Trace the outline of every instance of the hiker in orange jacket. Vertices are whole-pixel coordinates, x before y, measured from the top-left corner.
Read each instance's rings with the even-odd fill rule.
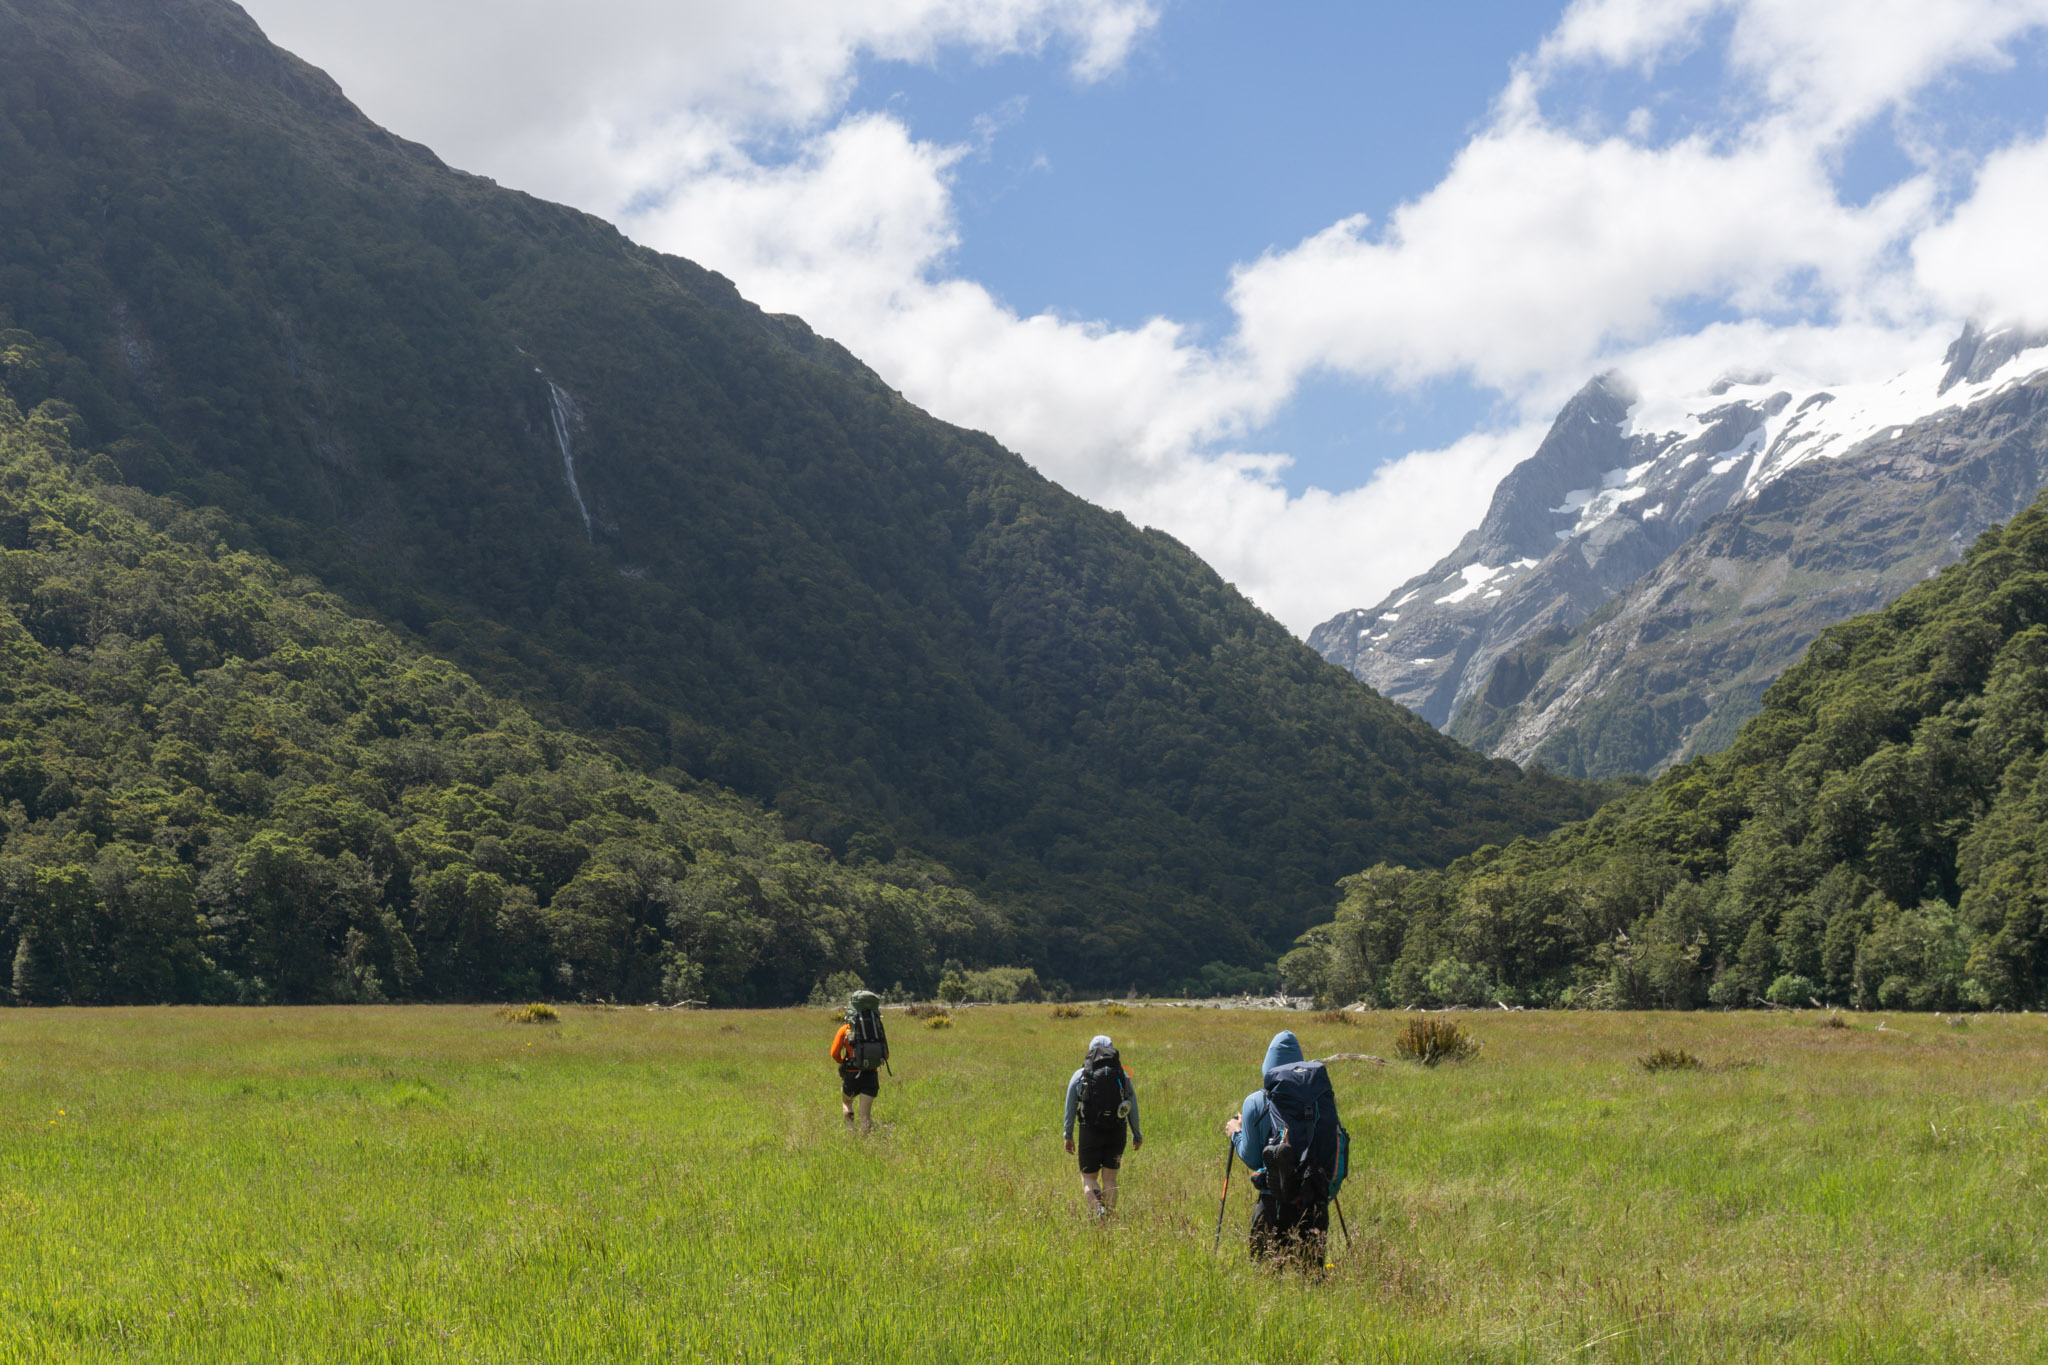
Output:
[[[879,1092],[879,1070],[861,1068],[855,1060],[850,1023],[842,1023],[835,1034],[830,1051],[831,1058],[838,1065],[841,1078],[843,1118],[850,1129],[855,1126],[857,1101],[859,1128],[864,1133],[873,1131],[872,1105]]]

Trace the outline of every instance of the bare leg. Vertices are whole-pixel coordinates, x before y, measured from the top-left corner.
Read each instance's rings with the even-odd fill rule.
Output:
[[[858,1108],[860,1129],[864,1133],[871,1132],[873,1125],[871,1114],[873,1097],[862,1093],[858,1098]]]
[[[1105,1166],[1100,1173],[1102,1190],[1101,1201],[1106,1211],[1114,1213],[1117,1202],[1118,1169]]]
[[[842,1109],[843,1117],[849,1129],[853,1126],[855,1116],[853,1098],[842,1095]]]
[[[1107,1210],[1104,1205],[1100,1174],[1092,1172],[1084,1172],[1081,1176],[1081,1181],[1084,1192],[1084,1198],[1089,1211],[1099,1217]]]

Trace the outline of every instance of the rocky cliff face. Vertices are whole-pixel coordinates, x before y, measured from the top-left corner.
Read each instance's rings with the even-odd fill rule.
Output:
[[[1309,643],[1329,659],[1442,728],[1451,721],[1505,653],[1545,631],[1569,630],[1672,553],[1691,533],[1742,493],[1744,456],[1791,395],[1779,393],[1719,403],[1700,415],[1694,430],[1645,434],[1629,430],[1634,393],[1618,375],[1593,380],[1566,405],[1538,450],[1502,481],[1484,521],[1447,557],[1372,609],[1347,612],[1316,628]]]
[[[2048,376],[2041,376],[1972,406],[1924,421],[1846,461],[1798,468],[1713,520],[1676,553],[1574,631],[1533,638],[1504,655],[1481,690],[1450,725],[1451,734],[1494,754],[1574,773],[1650,772],[1726,745],[1742,722],[1757,711],[1762,693],[1828,625],[1882,606],[1959,557],[1979,533],[2024,509],[2048,482]]]
[[[1755,375],[1720,381],[1678,420],[1657,420],[1620,376],[1598,378],[1569,403],[1536,453],[1503,480],[1486,519],[1451,555],[1370,610],[1347,612],[1317,628],[1309,642],[1327,657],[1456,736],[1493,754],[1594,775],[1649,771],[1724,742],[1768,685],[1825,625],[1881,604],[1959,554],[1976,533],[2024,507],[2046,480],[2035,374],[2048,367],[2048,335],[1968,327],[1937,362],[1881,382],[1800,392]]]

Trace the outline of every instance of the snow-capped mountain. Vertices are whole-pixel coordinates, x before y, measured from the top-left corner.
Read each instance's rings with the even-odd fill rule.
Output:
[[[1853,460],[1807,461],[1715,517],[1679,550],[1574,629],[1537,635],[1499,658],[1485,686],[1462,707],[1448,729],[1452,735],[1492,754],[1582,776],[1648,772],[1723,747],[1758,708],[1763,691],[1830,625],[1882,606],[1962,555],[1979,532],[2022,511],[2048,481],[2048,371],[1959,407],[1942,410],[1864,447]]]
[[[1856,480],[1885,465],[1880,452],[1941,415],[1975,411],[2048,369],[2048,336],[2009,328],[1987,332],[1972,325],[1938,359],[1879,382],[1793,387],[1762,373],[1728,376],[1687,400],[1641,395],[1619,374],[1596,378],[1566,405],[1537,451],[1502,480],[1485,520],[1451,554],[1373,608],[1342,613],[1310,633],[1311,646],[1379,690],[1481,747],[1525,760],[1571,721],[1570,706],[1550,716],[1541,733],[1504,746],[1500,712],[1506,695],[1520,699],[1567,649],[1575,631],[1606,604],[1670,561],[1714,520],[1752,503],[1797,472],[1801,498],[1834,478]],[[1484,725],[1458,719],[1481,693],[1489,694]],[[1941,468],[1939,452],[1922,452],[1913,467],[1922,474]],[[2011,515],[2003,500],[1994,499],[1968,516]],[[1825,596],[1828,584],[1804,581],[1796,590]],[[2025,488],[2022,506],[2041,484]]]

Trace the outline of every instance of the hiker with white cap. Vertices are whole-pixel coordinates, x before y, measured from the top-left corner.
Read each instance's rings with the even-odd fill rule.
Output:
[[[1090,1041],[1082,1066],[1074,1072],[1067,1086],[1064,1119],[1065,1146],[1068,1154],[1078,1154],[1084,1197],[1093,1216],[1101,1220],[1114,1211],[1117,1200],[1117,1179],[1127,1135],[1133,1152],[1142,1148],[1143,1137],[1133,1081],[1110,1037],[1098,1034]]]

